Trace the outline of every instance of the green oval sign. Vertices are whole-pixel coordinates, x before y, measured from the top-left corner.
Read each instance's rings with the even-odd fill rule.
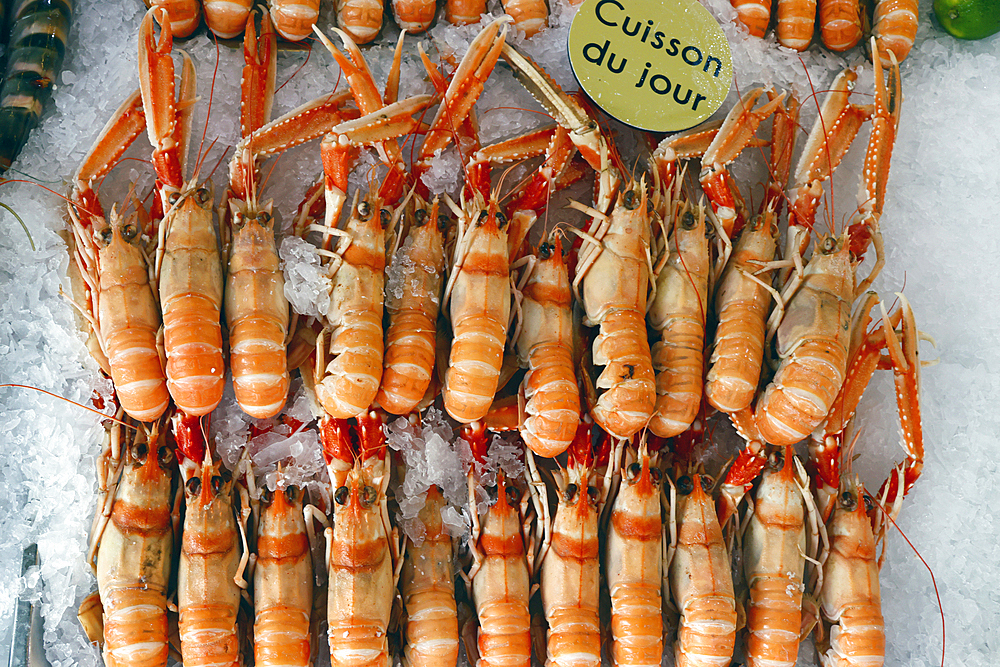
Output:
[[[570,63],[583,90],[609,115],[638,129],[659,132],[674,132],[693,127],[709,117],[721,106],[729,91],[733,76],[731,50],[721,27],[710,13],[696,0],[585,0],[571,24],[568,43]]]

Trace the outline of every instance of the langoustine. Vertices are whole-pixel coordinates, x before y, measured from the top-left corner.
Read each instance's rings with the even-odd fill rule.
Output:
[[[609,491],[609,479],[599,477],[597,469],[600,457],[606,459],[610,452],[602,450],[594,457],[591,441],[592,428],[589,421],[580,423],[569,451],[567,466],[556,477],[558,503],[552,521],[550,535],[543,547],[540,570],[540,588],[547,626],[547,663],[551,667],[598,667],[601,663],[601,633],[599,607],[600,577],[598,521]],[[601,445],[610,445],[610,439],[604,439]]]
[[[146,7],[153,9],[160,10],[154,14],[158,23],[164,15],[162,11],[167,12],[167,18],[172,34],[179,38],[189,37],[200,25],[202,13],[202,5],[201,0],[145,0]]]
[[[665,244],[661,264],[657,268],[655,294],[646,317],[651,326],[661,337],[651,348],[653,366],[656,372],[657,401],[649,425],[651,431],[661,437],[672,437],[684,432],[693,422],[701,406],[704,358],[703,353],[707,315],[710,262],[708,233],[711,228],[703,208],[684,205],[673,218],[673,229],[668,239],[664,230]]]
[[[254,662],[262,667],[303,666],[310,665],[311,651],[310,625],[313,602],[313,567],[303,511],[303,490],[279,478],[279,482],[274,492],[266,490],[262,493],[262,506],[256,534],[257,558],[254,572],[253,589],[255,617],[253,633],[254,637]]]
[[[473,564],[468,576],[479,625],[477,645],[480,667],[528,667],[531,662],[530,614],[528,608],[530,587],[529,550],[524,525],[522,494],[503,470],[496,473],[497,488],[495,501],[488,509],[484,517],[479,517],[474,471],[469,472],[470,507],[473,517],[472,535],[469,543],[473,558]],[[484,429],[480,423],[463,428],[462,437],[469,441],[475,456],[481,461],[485,460],[487,443]]]
[[[392,0],[393,15],[399,27],[411,34],[416,34],[426,31],[430,26],[434,19],[437,8],[436,0]]]
[[[748,221],[734,242],[734,247],[715,286],[714,311],[718,321],[705,380],[705,398],[715,408],[728,414],[747,408],[753,402],[763,367],[765,340],[765,327],[773,293],[770,287],[774,270],[772,263],[777,253],[780,217],[793,154],[800,105],[792,94],[785,105],[778,105],[772,117],[768,185],[757,216]],[[768,97],[775,98],[778,94],[769,92]]]
[[[282,37],[290,41],[300,41],[312,34],[312,29],[318,19],[320,0],[269,0],[269,7],[276,29]]]
[[[593,345],[593,363],[603,368],[593,387],[603,390],[590,410],[595,422],[615,437],[629,438],[645,426],[653,414],[656,400],[656,387],[650,348],[645,326],[647,292],[651,278],[649,251],[650,234],[649,207],[644,181],[627,183],[611,213],[587,240],[581,254],[574,285],[579,285],[585,313],[584,324],[601,327]]]
[[[735,646],[737,623],[736,605],[729,553],[726,547],[711,495],[711,481],[706,475],[683,475],[677,480],[678,499],[676,508],[677,538],[669,568],[669,583],[672,596],[681,614],[674,652],[677,667],[711,665],[724,667],[730,663]]]
[[[575,371],[576,323],[571,310],[572,294],[567,265],[563,256],[561,239],[555,235],[540,246],[522,292],[521,310],[523,318],[516,346],[520,365],[527,368],[520,390],[524,400],[524,416],[520,431],[526,445],[538,456],[554,457],[566,450],[573,441],[580,421],[580,394]]]
[[[463,423],[470,423],[484,417],[493,401],[498,385],[510,311],[509,266],[505,218],[498,208],[495,195],[487,203],[477,189],[456,213],[459,217],[459,227],[449,280],[445,292],[453,333],[449,364],[445,374],[443,393],[445,407],[451,417]]]
[[[262,17],[261,36],[257,41],[252,13],[247,23],[244,44],[245,64],[241,81],[241,139],[230,165],[230,187],[220,219],[229,223],[229,241],[225,293],[225,314],[230,337],[230,361],[237,400],[246,413],[258,418],[275,416],[284,405],[289,383],[285,346],[289,324],[289,306],[284,294],[284,276],[280,269],[275,242],[275,221],[270,205],[260,205],[257,198],[257,164],[258,138],[253,134],[269,120],[275,82],[276,56],[276,37],[269,15],[265,12]],[[247,111],[256,108],[257,114]]]
[[[237,623],[237,615],[241,597],[241,588],[236,583],[239,572],[244,564],[234,503],[233,477],[221,464],[212,462],[210,452],[206,449],[204,463],[189,467],[184,482],[186,511],[182,535],[178,585],[179,629],[182,659],[185,665],[238,665],[241,659]]]
[[[140,425],[130,437],[125,434],[135,426],[114,424],[108,432],[109,442],[103,457],[108,462],[123,454],[120,480],[117,484],[109,516],[101,531],[94,535],[99,596],[103,611],[104,660],[109,667],[129,665],[149,667],[166,665],[168,656],[167,589],[172,570],[174,536],[171,518],[173,496],[173,473],[176,466],[173,450],[166,445],[161,421],[148,428]],[[115,452],[123,443],[124,451],[119,454]]]
[[[821,622],[817,627],[817,645],[822,667],[852,667],[862,665],[876,667],[883,664],[885,655],[885,629],[881,609],[881,596],[875,539],[867,512],[872,503],[859,479],[845,475],[841,481],[840,491],[827,524],[827,530],[830,540],[830,551],[825,561],[823,585],[819,593]]]
[[[189,57],[183,53],[183,72],[179,100],[175,103],[171,29],[169,21],[162,24],[160,43],[156,43],[153,32],[153,16],[156,10],[152,8],[145,16],[140,27],[139,46],[140,85],[157,177],[157,189],[165,215],[159,229],[160,239],[157,248],[156,269],[164,331],[164,346],[167,358],[167,387],[177,406],[188,415],[198,417],[209,414],[221,400],[225,373],[222,351],[221,313],[223,295],[223,279],[217,239],[213,223],[213,195],[210,186],[198,186],[198,172],[189,180],[185,180],[185,164],[190,132],[190,115],[195,93],[194,68]]]
[[[243,31],[253,5],[253,0],[202,0],[205,21],[211,31],[221,39],[230,39],[238,37]]]
[[[114,381],[120,405],[133,418],[143,421],[152,421],[164,414],[170,399],[167,389],[165,371],[157,347],[157,335],[161,325],[159,305],[151,281],[148,252],[144,236],[153,230],[144,228],[138,211],[130,215],[119,214],[115,207],[107,218],[93,187],[96,180],[105,174],[144,129],[146,123],[139,90],[126,99],[108,122],[77,172],[69,210],[74,238],[73,257],[83,282],[85,303],[80,307],[92,325],[96,344],[91,351]]]
[[[605,557],[605,566],[611,601],[611,657],[616,666],[659,665],[663,654],[662,584],[664,526],[660,483],[662,478],[655,456],[650,453],[647,443],[641,442],[636,453],[625,447],[626,458],[621,461],[621,484],[611,506]]]
[[[338,262],[332,264],[331,277],[334,281],[327,313],[327,321],[331,324],[329,348],[325,341],[326,329],[317,342],[316,392],[318,399],[332,418],[348,418],[362,413],[369,407],[377,392],[381,379],[383,349],[382,322],[385,249],[381,210],[377,201],[366,199],[359,202],[356,195],[347,226],[340,234],[344,240],[338,247]],[[326,353],[333,358],[326,362]]]
[[[440,213],[437,198],[427,209],[422,199],[417,199],[410,212],[412,222],[400,249],[394,253],[386,288],[385,308],[389,315],[383,373],[376,400],[381,407],[392,414],[407,414],[418,406],[431,384],[436,350],[437,321],[440,308],[445,260],[444,234],[450,219]]]
[[[792,667],[797,659],[805,578],[806,555],[817,554],[816,544],[807,548],[807,513],[812,501],[805,472],[789,446],[772,452],[757,488],[754,513],[744,536],[744,570],[749,592],[746,614],[747,634],[745,645],[748,667],[761,665]]]
[[[446,503],[438,487],[432,486],[426,494],[424,506],[418,513],[418,519],[424,526],[423,540],[419,544],[408,539],[400,579],[400,591],[406,611],[406,643],[403,650],[404,660],[409,667],[431,667],[456,665],[459,652],[458,619],[455,596],[454,575],[453,541],[442,520],[441,511]]]
[[[327,606],[328,636],[332,666],[386,665],[389,661],[388,626],[394,593],[397,552],[391,548],[386,493],[389,477],[385,464],[385,441],[380,417],[373,413],[365,413],[352,423],[327,417],[320,424],[321,441],[334,489],[333,526],[326,530],[326,559],[329,577]]]

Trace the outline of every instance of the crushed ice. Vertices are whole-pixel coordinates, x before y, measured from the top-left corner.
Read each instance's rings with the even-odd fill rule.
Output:
[[[468,533],[469,525],[459,509],[466,506],[468,497],[467,474],[472,458],[468,445],[455,435],[444,414],[431,406],[417,424],[401,417],[389,422],[385,428],[389,448],[400,453],[405,467],[405,474],[393,476],[393,489],[399,509],[398,513],[399,523],[405,534],[418,544],[423,540],[424,528],[417,516],[424,503],[427,491],[435,484],[448,504],[442,511],[442,517],[451,535],[458,537]]]
[[[287,236],[280,241],[279,252],[285,280],[285,295],[295,312],[300,314],[319,318],[326,315],[332,288],[332,283],[327,271],[321,264],[317,246],[295,236]]]

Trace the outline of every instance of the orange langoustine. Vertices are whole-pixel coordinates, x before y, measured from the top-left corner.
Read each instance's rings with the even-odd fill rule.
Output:
[[[703,393],[703,354],[711,262],[705,209],[684,203],[673,216],[673,230],[668,238],[664,230],[662,257],[656,270],[656,290],[647,314],[648,323],[661,337],[651,348],[653,366],[656,371],[657,399],[649,430],[661,437],[673,437],[687,430],[697,416]]]
[[[105,472],[121,469],[121,477],[113,491],[112,504],[105,515],[105,497],[98,503],[97,518],[91,550],[96,553],[96,571],[103,618],[104,660],[109,667],[129,666],[164,667],[168,658],[167,591],[172,571],[174,537],[171,516],[174,493],[172,479],[176,464],[172,450],[166,443],[162,420],[147,428],[143,424],[136,428],[124,422],[110,426],[104,451],[98,462],[99,470],[106,465]],[[86,606],[81,606],[81,617],[83,621]],[[106,473],[103,480],[114,482]],[[99,642],[101,637],[90,637]]]
[[[437,8],[435,0],[392,0],[393,15],[399,27],[411,34],[416,34],[426,31],[430,26],[434,19]]]
[[[157,187],[165,215],[160,227],[160,242],[157,248],[156,269],[164,331],[164,346],[167,358],[167,386],[176,405],[189,416],[203,416],[211,412],[222,399],[225,369],[222,352],[221,311],[223,296],[223,276],[213,218],[213,194],[210,186],[198,186],[198,172],[189,180],[185,180],[185,162],[190,133],[190,117],[195,95],[194,66],[184,52],[180,99],[175,102],[172,39],[169,22],[164,22],[158,46],[153,35],[153,16],[156,10],[152,9],[145,16],[140,27],[139,44],[140,85],[150,139],[153,146],[153,164],[157,174]]]
[[[446,371],[443,390],[444,405],[450,416],[460,422],[471,423],[484,417],[492,404],[498,385],[510,311],[509,265],[505,219],[499,211],[495,193],[487,203],[478,189],[474,189],[470,199],[463,200],[461,208],[456,207],[455,213],[459,218],[459,228],[449,281],[445,291],[453,333],[449,365]]]
[[[316,391],[318,399],[331,417],[342,419],[363,414],[376,396],[382,372],[383,344],[382,320],[385,255],[384,232],[380,215],[381,207],[375,192],[359,202],[356,192],[347,227],[340,234],[346,239],[338,247],[340,262],[331,265],[334,284],[327,313],[330,342],[328,348],[325,339],[326,329],[317,342]],[[332,360],[326,361],[326,352],[332,356]]]
[[[253,0],[202,0],[205,19],[206,23],[211,31],[220,38],[225,39],[235,38],[242,34],[253,4]]]
[[[747,408],[753,401],[763,366],[766,322],[772,297],[769,288],[773,271],[769,264],[775,258],[779,232],[778,223],[791,164],[799,107],[798,101],[792,96],[786,106],[779,106],[773,115],[770,148],[770,176],[766,194],[761,203],[758,216],[749,221],[740,233],[715,289],[714,310],[718,321],[708,371],[705,377],[705,398],[713,407],[728,414]]]
[[[819,11],[821,34],[824,45],[834,51],[845,51],[857,45],[862,38],[861,9],[857,0],[819,0]]]
[[[165,10],[168,14],[171,33],[178,38],[187,38],[199,27],[201,20],[202,0],[146,0],[146,7]],[[162,14],[156,13],[154,15],[159,23]]]
[[[845,475],[841,481],[841,490],[827,526],[830,542],[830,552],[825,561],[823,585],[819,593],[821,620],[817,625],[817,647],[824,664],[846,667],[857,665],[883,664],[885,653],[885,627],[882,615],[878,565],[876,555],[876,541],[867,513],[871,501],[859,479]]]
[[[660,664],[663,653],[663,626],[662,605],[664,522],[662,514],[661,487],[661,471],[656,467],[657,457],[649,452],[647,443],[641,441],[637,452],[626,446],[623,441],[618,450],[625,449],[624,456],[620,453],[612,459],[621,460],[621,484],[611,506],[605,557],[605,565],[611,602],[611,653],[614,664],[622,667]]]
[[[178,581],[178,621],[182,658],[185,666],[240,665],[240,644],[237,629],[237,617],[241,596],[241,589],[237,582],[244,564],[235,509],[232,475],[218,463],[212,463],[210,454],[206,449],[205,462],[192,468],[184,482],[186,510],[182,535]]]
[[[579,426],[568,452],[567,467],[555,475],[558,503],[542,549],[540,571],[540,589],[545,617],[548,624],[547,643],[548,663],[553,667],[598,667],[601,663],[601,629],[599,609],[600,577],[599,518],[608,496],[611,468],[603,479],[599,476],[597,461],[592,451],[591,440],[592,424],[586,419]],[[543,483],[532,465],[533,486]],[[610,439],[604,439],[603,443],[610,446]]]
[[[710,494],[711,480],[705,475],[684,475],[677,480],[677,488],[680,496],[674,509],[677,525],[676,547],[669,568],[669,586],[681,615],[675,646],[675,664],[679,667],[713,666],[727,664],[734,652],[737,626],[737,614],[730,560],[712,498]]]
[[[472,534],[468,544],[474,560],[469,575],[471,594],[479,621],[478,641],[479,667],[529,667],[531,663],[531,643],[529,604],[532,554],[528,553],[528,541],[532,523],[526,519],[524,498],[512,479],[502,469],[496,472],[496,501],[488,508],[484,517],[479,517],[476,489],[479,483],[472,468],[469,472],[469,499],[472,516]],[[485,462],[487,442],[481,423],[463,427],[461,436],[469,442],[474,455],[481,464]]]
[[[256,134],[269,119],[275,82],[276,56],[276,36],[268,14],[263,12],[260,41],[256,37],[253,13],[248,20],[245,33],[241,109],[241,141],[230,164],[230,187],[220,211],[220,228],[229,232],[225,301],[225,314],[230,337],[230,359],[237,402],[247,414],[259,418],[274,417],[284,405],[289,384],[285,347],[289,324],[289,306],[284,294],[284,277],[280,269],[275,242],[275,222],[270,205],[258,204],[257,154],[268,148],[266,133]]]
[[[593,363],[604,368],[594,384],[597,390],[604,390],[590,411],[596,422],[615,437],[629,438],[647,424],[655,411],[656,387],[649,341],[646,333],[645,320],[647,293],[651,279],[649,260],[650,225],[645,181],[627,183],[614,208],[591,238],[596,241],[584,244],[574,284],[580,284],[586,324],[601,327],[593,346]]]
[[[394,252],[386,287],[385,308],[389,315],[382,380],[376,398],[379,405],[392,414],[407,414],[418,406],[430,386],[435,362],[437,322],[440,307],[445,259],[444,234],[449,222],[446,216],[439,214],[439,202],[436,197],[428,209],[420,196],[416,195],[406,214],[411,220],[405,240],[397,233],[397,242],[402,242],[401,248]]]
[[[455,599],[453,541],[442,520],[441,511],[446,502],[437,486],[432,486],[427,492],[423,508],[419,511],[418,518],[425,530],[423,541],[419,545],[408,539],[400,582],[400,590],[407,616],[403,654],[410,667],[449,667],[457,663],[459,648],[459,637],[457,608]]]
[[[385,457],[386,447],[381,418],[376,413],[366,413],[351,422],[327,418],[321,421],[320,434],[328,469],[334,487],[333,526],[326,530],[326,556],[329,579],[327,605],[328,636],[332,667],[386,665],[389,661],[388,626],[395,593],[398,553],[391,547],[386,494],[389,478]]]
[[[382,29],[383,15],[383,3],[379,0],[336,0],[337,18],[337,24],[344,31],[358,44],[366,44],[372,42],[378,35]]]
[[[84,304],[79,306],[93,326],[92,353],[106,372],[112,377],[121,406],[133,419],[148,422],[158,419],[166,409],[170,399],[167,389],[165,371],[157,347],[157,334],[161,325],[159,304],[152,285],[145,235],[155,231],[142,224],[139,210],[130,215],[119,214],[115,207],[106,217],[93,184],[108,172],[145,127],[146,120],[137,90],[118,109],[102,131],[76,173],[69,209],[74,242],[72,255],[83,285]]]
[[[580,394],[575,371],[575,319],[572,313],[572,293],[567,264],[563,256],[561,239],[555,234],[540,246],[523,291],[521,307],[523,320],[516,344],[519,363],[528,369],[520,386],[524,399],[524,418],[520,430],[526,445],[538,456],[554,457],[566,450],[573,441],[580,421]]]
[[[443,396],[445,408],[453,419],[467,424],[483,418],[487,414],[498,387],[510,315],[509,258],[507,221],[498,204],[496,191],[490,192],[489,175],[466,167],[466,185],[459,204],[446,200],[458,220],[453,250],[448,260],[450,266],[442,304],[447,307],[453,333],[448,365],[444,375]],[[414,170],[414,178],[418,178],[428,166],[431,156],[449,141],[453,127],[473,125],[469,114],[500,54],[506,39],[506,25],[503,19],[492,21],[478,34],[463,57],[444,96],[444,101],[432,123]]]
[[[797,659],[802,610],[806,556],[818,554],[814,544],[807,549],[806,517],[811,501],[807,478],[791,447],[785,447],[771,454],[756,492],[755,508],[744,537],[744,571],[750,594],[746,612],[747,636],[745,647],[748,666],[792,667]]]
[[[284,39],[291,41],[300,41],[312,34],[313,27],[318,19],[320,0],[269,0],[269,7],[275,28]]]
[[[287,483],[280,477],[274,492],[266,491],[262,498],[262,507],[257,533],[257,558],[254,574],[254,663],[266,667],[292,665],[303,667],[310,664],[310,619],[313,603],[313,569],[303,510],[303,492],[299,487]]]

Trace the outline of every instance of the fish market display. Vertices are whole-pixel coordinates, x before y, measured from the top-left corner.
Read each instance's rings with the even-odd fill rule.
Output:
[[[107,664],[165,665],[173,653],[186,664],[455,664],[652,665],[671,657],[676,665],[883,664],[891,649],[878,581],[909,493],[917,487],[924,463],[918,316],[905,296],[872,291],[880,272],[895,260],[884,234],[894,143],[906,122],[905,83],[895,56],[846,69],[815,95],[777,85],[742,89],[714,122],[666,138],[631,133],[565,87],[528,37],[545,27],[518,25],[523,7],[461,27],[359,48],[382,29],[348,1],[337,7],[341,28],[313,27],[322,74],[301,82],[277,44],[288,2],[228,17],[207,1],[200,10],[219,36],[244,36],[239,52],[218,55],[241,79],[214,93],[210,50],[191,37],[192,56],[175,40],[174,3],[154,3],[131,33],[133,78],[66,189],[70,298],[104,383],[88,401],[106,416],[89,562],[97,575],[79,615]],[[904,451],[879,486],[865,486],[852,471],[868,440],[857,406],[879,376],[891,376]],[[549,116],[544,127],[523,127],[523,109],[496,127],[512,82]],[[814,122],[792,174],[792,157],[805,105]],[[231,130],[219,147],[207,127],[221,116]],[[763,184],[748,175],[756,151],[766,164]],[[857,204],[844,204],[843,183],[861,182]]]

